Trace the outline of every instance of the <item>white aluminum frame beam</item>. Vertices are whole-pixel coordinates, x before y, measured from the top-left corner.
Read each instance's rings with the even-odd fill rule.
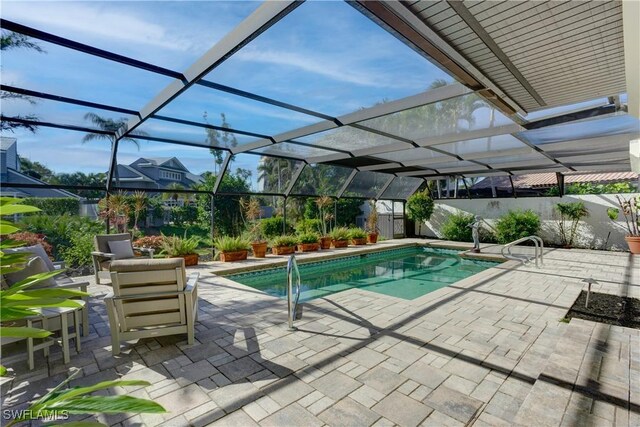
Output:
[[[391,184],[396,177],[394,175],[390,175],[390,179],[383,185],[376,195],[375,194],[374,200],[379,200],[382,195],[387,189]]]
[[[307,164],[303,161],[298,167],[292,176],[291,181],[284,194],[285,198],[288,197],[299,178],[305,167],[307,167]]]

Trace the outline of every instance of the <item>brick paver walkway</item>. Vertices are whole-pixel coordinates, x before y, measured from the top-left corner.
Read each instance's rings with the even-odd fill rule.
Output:
[[[96,417],[110,425],[167,425],[362,426],[471,425],[640,426],[640,331],[584,321],[559,322],[585,285],[580,281],[587,276],[599,280],[598,291],[640,297],[640,258],[625,253],[547,249],[544,268],[524,267],[512,261],[411,301],[353,289],[303,304],[297,332],[287,332],[285,302],[211,273],[229,267],[215,264],[200,267],[200,313],[194,346],[187,346],[183,335],[132,342],[118,358],[111,355],[108,322],[102,298],[110,287],[91,285],[91,335],[83,341],[83,349],[65,366],[58,351],[48,363],[41,357],[34,372],[27,371],[24,360],[9,361],[15,377],[2,385],[3,408],[18,409],[64,379],[73,368],[83,369],[73,385],[86,385],[109,379],[145,379],[153,384],[147,388],[115,389],[110,392],[155,399],[171,412],[161,415],[117,415]],[[382,244],[386,247],[414,242],[406,239]],[[483,252],[498,253],[500,248],[487,246]]]

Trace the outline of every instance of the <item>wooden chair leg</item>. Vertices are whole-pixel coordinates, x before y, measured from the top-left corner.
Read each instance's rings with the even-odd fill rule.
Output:
[[[89,296],[83,298],[85,304],[82,310],[82,332],[84,337],[88,337],[90,333],[89,318]],[[82,292],[87,292],[87,286],[85,285],[81,287]]]
[[[62,343],[63,359],[65,364],[70,362],[69,346],[68,313],[62,313],[60,317],[61,319],[61,325],[62,329],[61,334]]]
[[[74,313],[74,326],[75,338],[76,350],[79,354],[81,350],[81,336],[80,329],[81,315],[80,310],[75,310]]]
[[[33,338],[27,338],[27,346],[28,360],[28,364],[29,370],[33,370],[35,366],[34,359],[34,345]],[[33,322],[31,319],[27,319],[27,327],[33,327]]]

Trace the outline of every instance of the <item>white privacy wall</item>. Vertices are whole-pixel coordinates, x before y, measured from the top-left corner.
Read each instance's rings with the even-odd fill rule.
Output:
[[[558,222],[559,216],[554,207],[558,203],[583,201],[591,216],[580,222],[574,246],[584,248],[604,249],[606,242],[607,249],[628,250],[624,238],[627,229],[621,211],[617,221],[611,221],[607,214],[607,208],[614,207],[619,208],[614,194],[604,195],[572,195],[561,197],[502,198],[488,199],[479,199],[437,200],[431,220],[420,227],[416,223],[416,234],[429,237],[442,237],[441,229],[450,214],[457,211],[462,211],[480,216],[492,225],[501,216],[510,210],[521,209],[530,209],[537,213],[541,220],[540,236],[547,242],[560,244],[560,237],[558,231]],[[622,194],[625,198],[639,194]]]

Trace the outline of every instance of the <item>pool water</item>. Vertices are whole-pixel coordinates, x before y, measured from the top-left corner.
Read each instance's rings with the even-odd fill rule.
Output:
[[[460,258],[455,250],[414,247],[410,247],[348,257],[299,265],[302,286],[300,300],[307,301],[354,288],[410,300],[449,285],[499,264],[498,262]],[[282,267],[260,271],[226,276],[227,278],[274,296],[286,297],[286,267]]]

